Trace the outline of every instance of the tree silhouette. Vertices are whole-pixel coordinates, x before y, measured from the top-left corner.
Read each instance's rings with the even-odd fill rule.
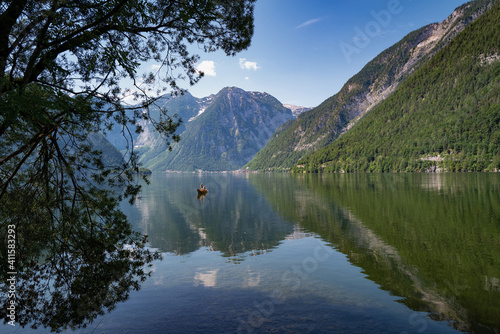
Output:
[[[201,1],[135,0],[40,0],[7,0],[0,4],[0,222],[5,247],[1,247],[1,266],[7,266],[7,226],[15,226],[18,291],[18,320],[21,325],[29,324],[48,326],[55,330],[78,327],[126,298],[130,289],[135,288],[147,275],[141,268],[159,255],[146,249],[143,237],[133,231],[117,205],[126,198],[132,203],[141,189],[132,176],[139,168],[133,147],[132,132],[142,132],[140,121],[152,122],[168,143],[180,139],[174,133],[181,120],[163,110],[153,118],[148,108],[162,91],[168,90],[173,94],[182,93],[177,81],[187,80],[194,85],[204,74],[194,68],[199,56],[190,52],[190,44],[207,52],[222,50],[228,55],[233,55],[249,46],[253,32],[253,0],[205,0]],[[89,134],[106,132],[118,128],[129,141],[127,158],[117,162],[104,159],[102,150],[94,146]],[[156,61],[159,69],[151,73],[140,73],[140,65],[147,61]],[[122,102],[130,95],[142,103],[139,108],[130,107]],[[133,88],[124,88],[124,79],[133,83]],[[133,254],[126,248],[133,244]],[[0,284],[6,284],[5,276]]]

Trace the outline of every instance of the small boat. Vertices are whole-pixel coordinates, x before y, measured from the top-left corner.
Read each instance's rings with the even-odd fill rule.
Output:
[[[199,195],[203,195],[207,194],[208,191],[206,187],[203,186],[203,183],[200,184],[200,189],[197,189],[197,191]]]

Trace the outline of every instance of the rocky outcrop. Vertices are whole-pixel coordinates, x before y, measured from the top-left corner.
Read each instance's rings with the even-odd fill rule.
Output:
[[[293,115],[295,118],[297,117],[304,112],[311,110],[313,108],[308,107],[298,106],[288,104],[284,104],[284,107],[287,108],[291,110]]]
[[[365,66],[360,72],[350,79],[338,93],[326,100],[319,106],[298,116],[296,121],[275,134],[263,149],[248,165],[249,169],[288,168],[295,164],[302,157],[329,144],[348,130],[367,113],[393,93],[400,84],[462,31],[475,19],[480,16],[489,8],[494,1],[480,0],[468,3],[458,8],[444,22],[431,24],[409,34],[399,42],[383,52]],[[288,138],[286,147],[279,142],[283,138]],[[494,58],[490,57],[488,61]]]

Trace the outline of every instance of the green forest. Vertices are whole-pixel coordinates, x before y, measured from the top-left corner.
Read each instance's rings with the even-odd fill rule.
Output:
[[[359,100],[370,91],[382,90],[400,79],[396,78],[398,73],[407,63],[415,46],[424,40],[431,29],[431,24],[410,33],[397,43],[384,51],[363,67],[361,71],[348,80],[340,91],[326,100],[314,109],[299,116],[296,121],[290,121],[282,125],[261,151],[247,165],[250,169],[259,170],[280,170],[287,169],[296,164],[299,159],[316,150],[324,147],[335,140],[341,134],[343,130],[358,114],[352,110],[358,108]]]
[[[299,161],[292,171],[297,172],[412,172],[441,170],[452,171],[498,171],[500,166],[500,4],[497,2],[489,11],[469,26],[452,41],[412,75],[390,96],[366,115],[348,132],[326,147],[311,154]]]

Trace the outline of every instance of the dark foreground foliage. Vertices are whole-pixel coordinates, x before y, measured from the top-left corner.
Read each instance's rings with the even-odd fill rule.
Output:
[[[253,31],[253,0],[190,1],[137,0],[84,1],[48,0],[11,0],[0,3],[0,225],[2,237],[0,287],[5,292],[8,272],[17,272],[16,324],[49,327],[55,331],[81,327],[127,298],[130,289],[139,289],[139,283],[149,275],[143,268],[160,255],[146,249],[144,236],[134,232],[118,205],[123,199],[134,201],[140,190],[134,175],[140,171],[134,150],[133,133],[142,131],[140,122],[151,122],[168,144],[179,139],[174,133],[180,121],[163,110],[153,118],[148,109],[162,90],[179,93],[178,81],[184,79],[194,84],[204,75],[194,68],[199,55],[188,53],[188,46],[193,43],[205,51],[223,50],[229,56],[248,47]],[[126,158],[110,159],[102,154],[99,143],[106,145],[99,133],[118,130],[128,141]],[[140,73],[140,65],[147,60],[155,61],[160,69],[153,73]],[[8,236],[15,236],[15,259],[8,263]],[[0,315],[8,322],[7,306],[11,299],[2,294]],[[122,103],[127,96],[143,102],[140,108],[129,108]],[[123,79],[131,83],[129,88],[123,88]]]

